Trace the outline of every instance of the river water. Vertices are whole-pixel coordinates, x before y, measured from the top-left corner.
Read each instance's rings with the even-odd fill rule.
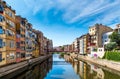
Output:
[[[34,67],[27,70],[21,73],[14,76],[12,75],[13,77],[10,78],[11,75],[8,75],[2,78],[0,78],[1,79],[120,79],[120,75],[118,74],[112,73],[115,71],[111,72],[110,72],[106,70],[105,70],[94,65],[89,63],[87,63],[80,61],[75,60],[71,62],[72,61],[65,61],[65,59],[64,58],[60,58],[60,55],[58,54],[54,54],[53,57],[35,66]]]

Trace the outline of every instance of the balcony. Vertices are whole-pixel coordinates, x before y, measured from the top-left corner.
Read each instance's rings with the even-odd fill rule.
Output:
[[[11,12],[7,10],[6,9],[5,14],[6,18],[14,22],[15,22],[15,16],[12,15],[16,15]]]
[[[7,28],[5,27],[6,23],[3,21],[4,22],[0,22],[0,26],[3,26],[3,29]]]
[[[96,43],[90,43],[90,46],[96,46]]]
[[[16,36],[14,32],[11,30],[7,29],[6,32],[6,38],[9,39],[15,40]]]
[[[0,47],[0,51],[6,51],[6,47],[5,46],[1,48]]]
[[[6,34],[0,34],[0,38],[4,38],[5,39],[6,38]]]
[[[13,40],[15,40],[16,37],[14,36],[10,36],[6,35],[6,39]]]
[[[34,50],[32,49],[26,49],[26,52],[32,52]]]
[[[20,44],[20,46],[25,47],[25,44]]]
[[[16,48],[16,52],[21,52],[20,48]]]
[[[20,32],[22,33],[20,34],[25,35],[25,32],[23,31]]]
[[[7,24],[7,28],[11,29],[11,30],[15,31],[15,27],[9,24],[9,23],[5,23]]]

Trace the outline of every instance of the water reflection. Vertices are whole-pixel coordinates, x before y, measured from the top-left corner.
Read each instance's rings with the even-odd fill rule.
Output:
[[[11,74],[8,75],[1,78],[0,79],[40,79],[44,79],[44,78],[49,71],[52,67],[52,57],[39,64],[35,66],[30,69],[25,71],[20,74],[18,74],[15,76],[11,78],[10,78]],[[17,72],[16,71],[16,73],[17,73]],[[13,76],[13,75],[12,74],[12,76]]]
[[[84,63],[86,62],[79,61],[75,59],[71,59],[69,60],[66,56],[65,59],[63,58],[58,57],[60,56],[59,54],[54,54],[52,59],[52,57],[45,61],[35,66],[30,69],[25,71],[20,74],[17,74],[17,76],[14,75],[14,78],[12,74],[12,78],[10,74],[1,78],[0,79],[120,79],[120,76],[118,75],[105,70],[98,67],[89,63]],[[64,60],[68,60],[68,62],[66,61]]]
[[[74,69],[75,72],[79,75],[80,79],[120,79],[120,75],[118,75],[103,69],[91,64],[80,61],[74,60],[73,61],[69,60],[69,61],[72,65]]]
[[[65,59],[59,57],[59,54],[54,54],[53,57],[53,66],[51,71],[49,72],[45,78],[46,79],[81,79],[79,77],[75,72],[71,64],[65,61]]]

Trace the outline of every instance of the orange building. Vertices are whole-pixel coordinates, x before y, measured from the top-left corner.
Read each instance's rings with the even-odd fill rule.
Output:
[[[26,19],[21,17],[22,16],[16,16],[16,61],[18,62],[24,60],[25,60],[25,51],[26,53],[25,48],[25,31],[26,27],[25,29],[26,21]]]

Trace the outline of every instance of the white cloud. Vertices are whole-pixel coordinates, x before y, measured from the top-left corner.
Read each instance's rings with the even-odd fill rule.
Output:
[[[83,0],[85,1],[81,0],[20,0],[19,4],[20,3],[24,1],[24,10],[22,6],[20,7],[22,7],[20,11],[22,12],[20,13],[27,13],[25,12],[30,13],[28,12],[32,11],[31,13],[32,15],[36,15],[39,12],[43,12],[45,18],[47,19],[46,15],[50,9],[55,8],[54,14],[52,15],[54,15],[58,14],[61,9],[63,12],[64,13],[60,15],[63,17],[57,17],[60,18],[66,22],[67,23],[72,24],[70,23],[75,23],[80,21],[80,23],[87,21],[90,18],[96,18],[96,21],[92,22],[89,22],[89,24],[92,24],[97,22],[100,23],[104,23],[109,25],[114,20],[118,17],[120,17],[119,15],[120,13],[120,8],[119,3],[120,5],[120,0],[91,0],[93,1],[89,0]],[[95,17],[93,16],[99,14],[99,13],[103,13],[103,15],[99,15],[103,18]],[[10,1],[12,0],[5,0],[11,3]],[[15,0],[13,1],[16,1],[17,4],[17,1]]]
[[[107,13],[106,9],[111,8],[118,4],[119,4],[118,1],[112,3],[108,3],[106,4],[102,2],[104,1],[101,2],[97,0],[94,2],[93,2],[87,6],[83,8],[82,12],[80,13],[76,16],[70,20],[70,23],[76,22],[78,20],[82,17],[84,17],[94,15],[100,13],[100,12],[105,10]],[[104,5],[103,6],[103,4],[104,4]]]

